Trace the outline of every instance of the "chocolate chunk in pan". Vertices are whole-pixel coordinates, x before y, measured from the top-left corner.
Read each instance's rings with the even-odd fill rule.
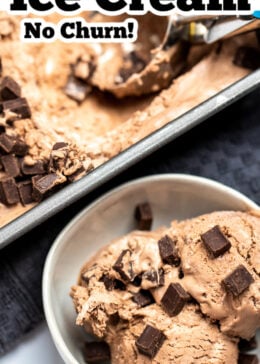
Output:
[[[23,160],[21,164],[22,173],[25,175],[36,175],[45,174],[46,172],[45,164],[40,160],[35,162],[34,164],[30,165],[28,164]]]
[[[28,145],[22,140],[18,138],[15,138],[15,143],[13,147],[11,152],[15,154],[17,156],[23,157],[24,156],[28,153],[28,149],[29,149]]]
[[[154,358],[161,347],[166,338],[166,337],[163,333],[163,332],[149,325],[147,325],[144,330],[140,336],[136,341],[136,345],[139,352],[151,358]]]
[[[259,363],[258,358],[256,355],[243,354],[241,353],[240,352],[238,360],[238,364],[257,364]]]
[[[18,192],[16,184],[14,178],[7,178],[5,179],[0,181],[0,201],[4,204],[10,206],[8,205],[13,205],[18,203],[20,201]]]
[[[190,299],[190,296],[183,288],[179,283],[171,283],[167,289],[164,295],[161,300],[161,304],[163,308],[168,314],[170,317],[175,316],[179,314],[182,310],[187,301]]]
[[[91,86],[90,86],[85,82],[73,76],[69,76],[67,83],[64,90],[66,95],[74,100],[78,102],[83,102],[90,93],[92,90]]]
[[[133,301],[140,307],[145,307],[154,303],[155,302],[153,297],[149,290],[140,290],[139,292],[134,294],[132,298]]]
[[[253,70],[257,70],[260,66],[260,50],[257,49],[252,47],[244,46],[239,48],[238,48],[237,52],[236,52],[234,60],[233,59],[234,64],[240,67],[247,68]]]
[[[34,187],[37,181],[44,177],[44,175],[35,175],[34,177],[33,175],[31,179],[33,188],[33,194],[32,196],[34,201],[38,202],[42,201],[43,197],[43,195],[38,192]]]
[[[58,175],[54,173],[52,173],[45,176],[44,176],[36,181],[33,186],[34,190],[38,192],[39,194],[43,196],[47,193],[51,191],[57,186],[65,182],[66,180],[67,179],[63,176]]]
[[[257,347],[257,343],[255,335],[254,337],[253,337],[249,340],[244,339],[240,339],[239,344],[239,350],[242,351],[248,351],[255,350]]]
[[[153,288],[164,285],[164,271],[161,267],[159,270],[152,269],[143,273],[142,277],[142,281],[146,284],[147,287],[147,283],[148,283],[149,288]]]
[[[66,165],[68,158],[69,150],[68,143],[59,142],[59,143],[54,144],[54,145],[50,154],[50,159],[48,169],[50,173],[55,171],[64,169]]]
[[[4,152],[5,153],[11,153],[16,142],[15,139],[4,133],[3,133],[1,134],[0,135],[0,151]]]
[[[20,176],[20,168],[18,160],[15,156],[10,154],[11,155],[5,155],[1,157],[1,161],[4,168],[4,170],[8,175],[10,177],[15,177],[13,178]]]
[[[10,117],[8,117],[8,121],[12,122],[12,121],[29,118],[31,117],[31,111],[26,98],[18,98],[17,99],[6,101],[0,103],[1,111],[6,113],[10,113],[13,115]]]
[[[135,277],[132,267],[132,254],[130,250],[128,249],[124,250],[122,252],[119,256],[113,267],[114,270],[119,273],[120,277],[127,282],[131,282]]]
[[[91,363],[99,363],[101,362],[110,360],[110,350],[109,345],[105,342],[86,342],[85,345],[84,355],[86,362]]]
[[[0,95],[3,101],[4,100],[10,100],[18,98],[21,96],[21,88],[17,82],[12,78],[8,76],[7,76],[5,77],[4,77],[0,85]]]
[[[230,242],[225,236],[222,232],[219,226],[217,226],[213,227],[213,228],[201,235],[202,240],[206,248],[212,257],[216,258],[228,251],[231,247],[231,243]]]
[[[253,277],[243,265],[239,265],[236,269],[223,280],[222,283],[227,292],[228,292],[232,293],[236,298],[238,296],[246,290],[254,281]]]
[[[152,214],[152,210],[150,204],[148,203],[143,203],[136,206],[135,213],[135,217],[137,221],[139,230],[150,230],[151,228],[153,218]]]
[[[179,266],[180,262],[180,258],[178,254],[177,250],[175,246],[175,242],[168,236],[167,235],[158,241],[159,250],[162,261],[166,264],[168,264],[174,266]]]
[[[30,181],[24,181],[17,184],[17,187],[20,198],[21,203],[25,206],[25,205],[30,204],[34,202],[33,195],[33,191],[32,182]]]
[[[81,178],[82,176],[86,174],[86,171],[84,167],[83,166],[81,167],[74,173],[69,176],[68,177],[68,181],[70,182],[74,182]]]

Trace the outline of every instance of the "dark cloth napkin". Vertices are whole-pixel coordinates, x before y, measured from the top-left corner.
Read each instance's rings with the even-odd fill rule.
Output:
[[[16,241],[0,252],[0,355],[8,350],[26,333],[34,328],[43,318],[41,291],[42,270],[47,253],[54,239],[71,218],[84,207],[96,198],[110,189],[126,181],[143,176],[160,173],[187,173],[211,178],[224,183],[242,192],[260,204],[260,89],[244,98],[189,132],[111,181],[104,186]]]

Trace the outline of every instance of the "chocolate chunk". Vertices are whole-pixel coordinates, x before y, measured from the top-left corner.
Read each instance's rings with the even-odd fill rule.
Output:
[[[113,266],[113,269],[117,272],[118,272],[122,279],[128,282],[132,281],[135,278],[132,267],[132,260],[131,262],[132,255],[131,251],[127,249],[128,250],[123,250],[122,252]]]
[[[0,181],[0,200],[3,204],[7,205],[11,205],[16,204],[20,201],[18,192],[16,184],[14,179],[12,178],[7,178],[5,179]]]
[[[151,207],[149,203],[144,203],[138,205],[135,210],[135,217],[137,221],[139,230],[150,230],[151,228],[152,221],[153,219]]]
[[[248,351],[255,350],[257,347],[257,343],[255,335],[254,337],[253,337],[249,340],[244,339],[240,339],[239,344],[239,350],[242,351]]]
[[[103,278],[102,276],[101,280],[104,284],[105,286],[108,291],[111,291],[115,289],[115,281],[112,277],[111,279],[108,275],[103,275]]]
[[[39,194],[43,196],[44,195],[48,192],[52,191],[56,186],[65,182],[65,180],[60,176],[54,173],[52,173],[45,176],[44,176],[36,181],[33,186],[34,190],[38,192]]]
[[[117,312],[114,314],[110,315],[109,320],[109,324],[113,326],[116,326],[120,321],[120,317],[118,313]]]
[[[12,78],[8,76],[4,77],[0,85],[0,95],[1,97],[4,101],[9,100],[15,99],[20,97],[21,95],[21,88],[17,82]]]
[[[74,173],[69,176],[68,177],[68,181],[71,182],[77,181],[79,179],[84,175],[85,175],[86,171],[84,167],[83,166],[81,167]]]
[[[67,96],[78,102],[83,102],[90,93],[92,90],[91,86],[90,86],[85,82],[73,76],[69,76],[67,83],[65,87],[65,92]]]
[[[211,255],[215,258],[216,258],[228,251],[231,247],[231,243],[230,242],[225,236],[222,232],[219,226],[216,226],[211,229],[205,233],[201,235],[202,240],[206,248],[210,254]]]
[[[0,135],[0,150],[5,153],[11,153],[16,142],[14,138],[11,137],[4,133],[3,133],[1,134]]]
[[[18,159],[14,156],[10,154],[11,155],[5,155],[1,157],[1,161],[4,168],[4,170],[8,175],[10,177],[18,177],[20,174],[20,169],[18,161]]]
[[[36,176],[32,176],[31,180],[32,182],[33,190],[33,194],[32,196],[34,201],[38,202],[42,201],[43,197],[43,195],[38,192],[34,187],[38,180],[39,180],[45,176],[43,175],[34,175]]]
[[[24,181],[17,184],[17,187],[20,198],[21,203],[25,206],[25,205],[30,204],[34,202],[33,195],[33,191],[32,182],[30,181]]]
[[[107,290],[110,291],[115,290],[113,289],[125,290],[126,288],[125,284],[121,281],[120,280],[109,277],[109,275],[103,275],[101,279],[102,282],[104,282],[104,284]]]
[[[27,162],[23,161],[22,160],[21,167],[22,171],[24,175],[37,175],[44,174],[46,173],[46,169],[44,164],[43,161],[39,160],[40,161],[36,161],[35,164],[31,165],[25,163]]]
[[[98,363],[109,360],[110,358],[110,350],[109,345],[105,342],[86,342],[85,345],[84,355],[86,362],[91,363]]]
[[[240,67],[247,68],[253,70],[257,70],[260,66],[260,50],[257,49],[252,47],[244,46],[239,48],[238,47],[234,60],[234,64]]]
[[[145,355],[153,359],[163,344],[164,340],[165,341],[166,337],[163,333],[163,332],[149,325],[147,325],[144,330],[140,337],[136,340],[136,345],[140,353]]]
[[[144,281],[148,281],[150,284],[149,283],[149,288],[152,288],[165,285],[164,284],[164,271],[161,267],[158,271],[153,269],[149,271],[144,272],[142,276],[142,280]]]
[[[153,297],[150,291],[144,290],[140,290],[139,292],[134,294],[132,298],[133,301],[140,307],[144,307],[152,304],[155,302]]]
[[[52,149],[53,150],[57,150],[61,149],[66,148],[68,147],[68,143],[62,142],[59,142],[55,143]]]
[[[18,138],[15,138],[15,143],[13,147],[11,152],[15,154],[17,156],[23,157],[24,156],[28,153],[28,149],[29,149],[28,145],[22,140]]]
[[[257,364],[259,363],[258,358],[256,355],[243,354],[241,353],[240,352],[238,360],[238,364]]]
[[[18,120],[29,118],[31,117],[31,111],[26,98],[18,98],[14,100],[5,101],[0,104],[2,110],[0,111],[5,112],[10,112],[14,114],[16,114],[10,118],[9,117],[9,121],[13,121]]]
[[[141,274],[137,276],[136,276],[132,282],[131,282],[134,286],[139,287],[141,285],[142,281],[142,274]]]
[[[158,241],[159,250],[162,261],[166,264],[168,264],[174,266],[179,266],[180,262],[180,258],[178,254],[177,250],[175,246],[175,242],[168,236],[167,235],[162,238],[162,239]]]
[[[185,291],[179,283],[171,283],[167,289],[164,295],[161,300],[161,302],[162,306],[169,316],[175,316],[179,314],[182,310],[189,299],[190,298],[189,294]]]
[[[238,296],[246,290],[254,280],[250,273],[248,271],[243,265],[239,265],[234,271],[225,278],[222,282],[226,290],[231,293],[236,297]]]

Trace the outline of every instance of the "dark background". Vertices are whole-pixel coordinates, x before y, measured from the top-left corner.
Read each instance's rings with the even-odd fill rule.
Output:
[[[16,241],[0,252],[0,355],[11,348],[19,338],[32,329],[43,319],[43,315],[41,295],[41,284],[43,264],[49,249],[54,239],[71,218],[84,207],[100,195],[126,181],[143,176],[161,173],[184,173],[207,177],[224,183],[242,192],[260,205],[260,89],[259,89],[208,120],[120,175],[93,193],[51,219]]]

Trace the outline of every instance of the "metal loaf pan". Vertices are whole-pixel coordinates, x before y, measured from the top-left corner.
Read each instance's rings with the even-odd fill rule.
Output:
[[[33,228],[40,224],[89,193],[131,166],[168,143],[234,102],[260,86],[260,70],[257,70],[213,97],[176,119],[170,122],[165,126],[118,155],[78,181],[64,188],[59,192],[41,203],[34,208],[0,229],[0,248],[2,248]]]

